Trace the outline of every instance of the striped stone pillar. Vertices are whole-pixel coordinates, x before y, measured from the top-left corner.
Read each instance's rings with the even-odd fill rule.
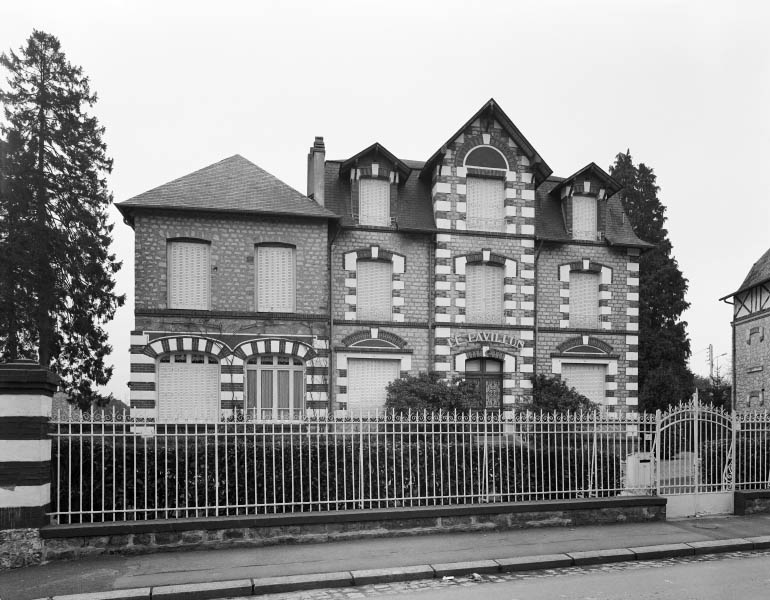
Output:
[[[32,565],[41,562],[42,549],[39,528],[45,524],[51,496],[51,443],[48,437],[48,423],[51,413],[52,396],[57,387],[58,377],[33,361],[24,360],[14,363],[0,364],[0,569]]]

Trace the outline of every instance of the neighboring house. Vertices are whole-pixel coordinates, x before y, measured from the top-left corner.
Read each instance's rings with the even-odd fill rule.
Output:
[[[770,339],[766,336],[770,335],[770,248],[752,267],[738,290],[720,299],[733,305],[732,339],[733,389],[733,405],[736,410],[765,409],[765,390],[770,384]]]
[[[488,102],[425,161],[401,160],[377,142],[346,160],[326,160],[323,138],[317,137],[308,157],[308,196],[302,195],[238,155],[116,205],[136,234],[136,326],[132,336],[131,410],[142,416],[172,419],[181,411],[215,418],[222,409],[243,408],[259,420],[293,419],[310,411],[369,410],[383,406],[387,383],[403,374],[431,370],[476,381],[489,408],[508,411],[530,397],[533,373],[557,374],[612,413],[637,411],[639,254],[648,244],[635,237],[618,197],[619,184],[593,162],[566,179],[557,177],[493,99]]]

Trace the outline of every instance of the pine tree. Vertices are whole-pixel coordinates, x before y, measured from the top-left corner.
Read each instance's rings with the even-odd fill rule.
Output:
[[[61,50],[57,37],[35,30],[24,47],[0,56],[0,64],[8,72],[7,89],[0,90],[6,122],[1,129],[6,141],[1,167],[3,187],[0,201],[0,250],[3,316],[0,320],[0,359],[12,360],[37,354],[38,362],[62,376],[68,397],[82,406],[109,401],[97,393],[96,386],[107,384],[113,370],[104,363],[111,350],[103,326],[125,300],[114,293],[114,275],[121,266],[109,249],[113,225],[108,223],[107,209],[112,200],[105,179],[112,167],[97,119],[86,112],[97,100],[80,68],[70,64]]]
[[[665,208],[658,198],[659,189],[653,169],[642,163],[635,167],[629,151],[616,155],[615,165],[610,166],[610,174],[623,185],[622,197],[624,209],[637,236],[653,244],[653,248],[642,253],[640,260],[639,343],[639,401],[641,410],[665,409],[670,405],[690,398],[694,390],[693,377],[686,364],[691,352],[686,329],[687,323],[681,320],[681,314],[690,306],[685,297],[689,285],[672,254],[672,247],[665,224]]]

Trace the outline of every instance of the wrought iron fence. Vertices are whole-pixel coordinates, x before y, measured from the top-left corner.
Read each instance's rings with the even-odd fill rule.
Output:
[[[459,413],[356,414],[341,418],[306,417],[298,421],[258,422],[239,415],[215,422],[201,422],[189,414],[172,423],[160,423],[99,411],[78,417],[73,412],[54,415],[51,424],[53,484],[51,517],[58,523],[70,523],[320,511],[601,497],[652,492],[652,481],[640,486],[627,478],[627,463],[650,450],[655,415],[643,415],[630,418],[600,412],[559,414],[523,412],[507,419],[497,412]]]

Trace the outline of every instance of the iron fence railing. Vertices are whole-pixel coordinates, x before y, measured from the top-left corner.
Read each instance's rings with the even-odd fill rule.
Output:
[[[187,415],[172,423],[159,423],[98,411],[74,418],[73,413],[55,415],[51,422],[53,484],[51,514],[56,523],[70,523],[318,511],[600,497],[632,493],[651,493],[651,484],[635,490],[625,479],[626,459],[649,449],[654,416],[629,418],[605,413],[558,414],[523,412],[506,419],[499,413],[456,413],[358,414],[340,418],[306,418],[296,421],[259,422],[240,415],[216,422],[201,421]]]

